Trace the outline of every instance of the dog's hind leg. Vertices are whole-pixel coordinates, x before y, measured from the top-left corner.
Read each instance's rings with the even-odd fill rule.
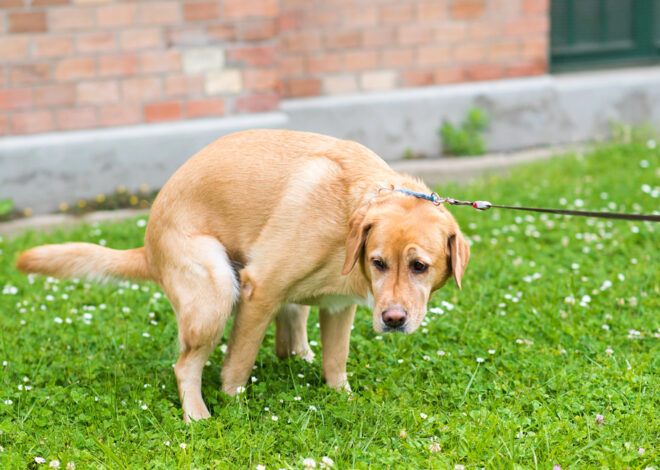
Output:
[[[311,363],[314,358],[314,354],[309,347],[307,335],[307,323],[310,307],[296,304],[287,304],[277,313],[276,320],[276,328],[275,351],[277,356],[281,359],[294,355],[299,357]]]
[[[180,397],[186,421],[206,418],[210,415],[201,395],[202,371],[209,356],[219,341],[238,295],[238,282],[223,247],[216,239],[205,236],[199,236],[187,240],[181,244],[173,266],[163,273],[161,283],[177,314],[181,352],[175,368]]]

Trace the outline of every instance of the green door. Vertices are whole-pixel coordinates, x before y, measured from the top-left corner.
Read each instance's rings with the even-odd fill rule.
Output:
[[[660,0],[551,0],[551,50],[550,59],[552,71],[572,70],[649,63],[660,63]]]

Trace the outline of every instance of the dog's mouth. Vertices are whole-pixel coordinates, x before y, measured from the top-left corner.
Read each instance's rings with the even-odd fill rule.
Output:
[[[395,327],[383,326],[383,333],[407,333],[406,326],[407,328],[407,324],[404,324],[397,327]]]

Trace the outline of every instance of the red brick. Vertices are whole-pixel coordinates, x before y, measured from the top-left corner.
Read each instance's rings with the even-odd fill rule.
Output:
[[[126,102],[145,102],[159,100],[163,95],[163,89],[161,79],[153,77],[141,77],[139,78],[130,79],[122,81],[122,100]]]
[[[10,80],[12,84],[33,84],[48,81],[50,78],[50,68],[49,64],[41,63],[29,63],[25,64],[17,65],[11,68],[10,75]]]
[[[67,81],[91,78],[94,76],[94,59],[87,57],[81,57],[79,58],[65,59],[60,61],[55,64],[54,75],[56,81]]]
[[[0,36],[0,62],[19,60],[23,60],[28,56],[29,40],[27,37],[4,37]]]
[[[181,57],[180,52],[169,50],[167,51],[161,51],[145,53],[141,54],[139,58],[139,67],[141,73],[158,73],[181,72]]]
[[[516,40],[511,41],[507,41],[491,43],[489,46],[488,57],[491,61],[495,62],[504,61],[509,59],[516,58],[520,56],[520,42]]]
[[[381,28],[372,28],[362,31],[361,44],[364,47],[376,47],[391,46],[395,44],[396,32],[392,27],[385,27]]]
[[[9,135],[10,132],[9,117],[0,115],[0,135]]]
[[[308,52],[320,49],[321,43],[320,36],[315,32],[302,32],[298,33],[290,34],[281,38],[281,42],[284,50],[294,52]],[[359,35],[358,37],[358,43],[359,41]]]
[[[250,95],[241,97],[236,100],[235,107],[235,112],[264,112],[278,109],[280,100],[279,94],[260,94],[256,95]]]
[[[303,74],[305,70],[305,61],[303,57],[299,56],[294,56],[292,57],[282,57],[278,62],[278,70],[282,76],[294,76]]]
[[[278,71],[274,69],[247,69],[243,71],[243,87],[247,90],[261,92],[278,91],[280,84]]]
[[[428,70],[406,70],[402,72],[402,80],[403,86],[408,87],[415,87],[432,85],[434,83],[433,72]]]
[[[299,79],[290,79],[284,82],[284,88],[286,96],[291,97],[316,96],[320,94],[321,90],[321,80],[310,78],[301,78]]]
[[[180,75],[176,76],[168,76],[165,80],[165,94],[168,96],[186,96],[202,94],[204,89],[204,77],[200,75]]]
[[[547,14],[549,10],[549,0],[523,0],[523,4],[522,9],[523,13],[528,14]]]
[[[85,108],[73,108],[57,110],[55,115],[57,128],[60,130],[75,130],[96,127],[98,123],[95,109],[90,107]]]
[[[220,17],[219,4],[217,1],[196,1],[192,2],[185,2],[183,5],[183,13],[185,21],[204,21],[218,18]]]
[[[103,77],[116,76],[125,76],[136,75],[138,68],[138,58],[136,55],[128,54],[123,55],[103,56],[98,59],[98,74]]]
[[[206,35],[210,42],[217,42],[232,41],[236,39],[236,28],[234,24],[217,24],[213,25],[206,26]]]
[[[469,63],[481,61],[486,57],[486,45],[482,44],[477,44],[466,43],[454,46],[452,53],[454,60],[458,63]]]
[[[525,62],[510,65],[506,67],[506,77],[517,77],[530,76],[541,75],[547,73],[547,62],[542,60],[537,61]]]
[[[24,88],[14,88],[8,89],[0,90],[0,111],[14,110],[28,108],[32,105],[32,94],[30,89]]]
[[[150,29],[123,30],[120,34],[120,38],[121,48],[125,50],[156,49],[157,48],[162,47],[162,40],[160,30],[156,28],[148,28]]]
[[[165,25],[176,24],[181,21],[181,9],[180,2],[176,1],[162,1],[158,2],[150,2],[139,6],[139,14],[140,22],[144,24],[155,25]]]
[[[99,6],[97,12],[97,22],[99,27],[117,27],[135,24],[137,9],[136,5],[124,4],[112,4],[114,5]]]
[[[142,110],[140,106],[123,104],[117,104],[115,105],[107,105],[101,106],[99,111],[100,117],[100,125],[105,126],[111,126],[134,125],[142,122]]]
[[[74,85],[68,84],[63,85],[47,85],[33,88],[34,106],[38,108],[47,107],[72,106],[75,101],[75,89]]]
[[[434,83],[438,84],[457,83],[466,81],[466,72],[464,68],[458,67],[450,67],[448,68],[444,68],[434,71]]]
[[[117,82],[113,81],[96,81],[92,82],[85,82],[77,84],[76,90],[77,102],[80,104],[97,104],[114,103],[119,101],[119,88]]]
[[[403,68],[412,66],[414,62],[414,50],[411,46],[410,48],[387,48],[382,51],[381,64],[383,67],[394,68]]]
[[[24,33],[45,32],[47,29],[46,20],[46,16],[44,12],[29,12],[17,11],[8,13],[9,29],[9,33]]]
[[[412,20],[414,9],[413,11],[414,5],[403,2],[398,4],[393,4],[382,7],[380,13],[380,19],[382,23],[402,24],[410,22]]]
[[[295,31],[301,28],[303,23],[303,19],[302,12],[298,11],[287,11],[281,13],[278,17],[278,27],[280,32],[289,31]]]
[[[417,65],[424,66],[429,66],[446,65],[450,60],[450,50],[448,46],[438,45],[433,45],[429,46],[422,46],[417,49]]]
[[[340,55],[335,53],[326,53],[319,56],[312,56],[307,58],[307,74],[314,75],[341,72],[342,64]]]
[[[476,64],[468,67],[467,72],[467,76],[469,80],[474,81],[478,81],[498,79],[503,77],[505,72],[503,67],[497,64]]]
[[[340,50],[357,47],[360,43],[360,33],[353,31],[331,31],[324,34],[323,42],[326,49],[331,50]]]
[[[501,38],[503,35],[503,30],[502,23],[497,21],[471,21],[469,28],[469,37],[476,40],[486,39]]]
[[[252,0],[248,1],[242,0],[224,0],[224,12],[226,17],[231,18],[265,17],[275,18],[278,14],[278,0]]]
[[[35,112],[18,113],[11,115],[11,126],[13,134],[27,134],[53,131],[53,121],[51,113],[48,111],[33,111]]]
[[[343,21],[343,25],[348,28],[365,28],[374,26],[378,24],[378,9],[369,5],[359,5],[357,6],[351,6],[342,9]]]
[[[416,24],[406,25],[399,27],[398,31],[399,45],[409,45],[430,43],[433,39],[434,33],[433,28]]]
[[[304,20],[304,24],[311,26],[315,26],[326,31],[332,29],[331,26],[338,26],[341,21],[341,11],[338,9],[322,9],[318,10],[313,10],[306,13]]]
[[[448,14],[447,2],[443,1],[426,1],[416,5],[416,19],[421,22],[445,20],[447,18]]]
[[[343,54],[343,59],[344,69],[348,71],[361,71],[373,69],[378,65],[378,57],[376,51],[370,50],[360,50],[358,51],[354,51]]]
[[[530,38],[526,38],[523,42],[522,47],[522,57],[531,61],[546,60],[548,55],[548,39],[544,37],[539,39]]]
[[[209,41],[209,37],[207,34],[207,27],[201,24],[193,26],[173,27],[169,27],[165,30],[166,42],[168,47],[179,46],[206,45]]]
[[[240,27],[240,35],[242,40],[247,41],[257,41],[269,39],[275,37],[277,32],[277,22],[273,19],[266,19],[264,20],[256,20],[241,22]]]
[[[528,17],[514,20],[506,24],[505,32],[507,36],[517,36],[540,35],[546,35],[549,29],[549,18],[540,16],[538,17]]]
[[[472,19],[481,16],[484,10],[484,5],[482,0],[455,0],[452,6],[451,10],[453,18],[458,19]]]
[[[88,29],[94,29],[94,10],[90,8],[74,7],[67,7],[65,8],[54,8],[48,10],[50,30],[53,31],[68,31]]]
[[[34,46],[33,52],[34,56],[39,58],[44,57],[63,57],[71,55],[73,49],[71,38],[66,36],[41,36],[33,38]]]
[[[145,118],[146,122],[152,123],[165,121],[178,120],[182,118],[182,106],[181,102],[175,101],[171,101],[169,102],[163,102],[148,104],[144,107]]]
[[[35,7],[44,6],[48,6],[65,5],[70,4],[70,0],[32,0],[31,5],[31,6]]]
[[[19,8],[24,6],[24,0],[0,0],[0,9]]]
[[[251,66],[262,66],[275,64],[276,56],[276,48],[273,46],[249,46],[234,48],[227,51],[227,58],[231,61]]]
[[[87,33],[79,35],[76,40],[76,48],[78,52],[88,53],[97,52],[105,52],[114,50],[116,47],[115,37],[112,33],[105,31],[97,31],[99,32]]]
[[[467,36],[467,32],[468,30],[466,24],[462,22],[454,22],[450,23],[443,23],[434,27],[434,39],[443,43],[453,43],[463,41]]]
[[[221,116],[225,114],[225,101],[221,98],[206,98],[208,99],[191,100],[186,103],[186,116],[189,118],[193,118],[215,116]]]

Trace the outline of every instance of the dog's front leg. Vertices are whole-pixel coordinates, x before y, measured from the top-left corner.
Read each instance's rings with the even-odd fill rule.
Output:
[[[236,395],[238,387],[245,385],[249,379],[259,348],[264,339],[265,333],[279,306],[279,300],[266,299],[255,296],[250,297],[244,297],[240,299],[229,341],[227,355],[225,359],[221,375],[223,384],[222,388],[225,393],[231,396]]]
[[[346,370],[346,364],[349,352],[350,334],[356,309],[356,304],[339,311],[331,312],[326,309],[321,308],[319,312],[320,319],[321,337],[323,352],[322,362],[323,372],[327,385],[338,390],[345,390],[350,392],[351,388],[348,382]]]

